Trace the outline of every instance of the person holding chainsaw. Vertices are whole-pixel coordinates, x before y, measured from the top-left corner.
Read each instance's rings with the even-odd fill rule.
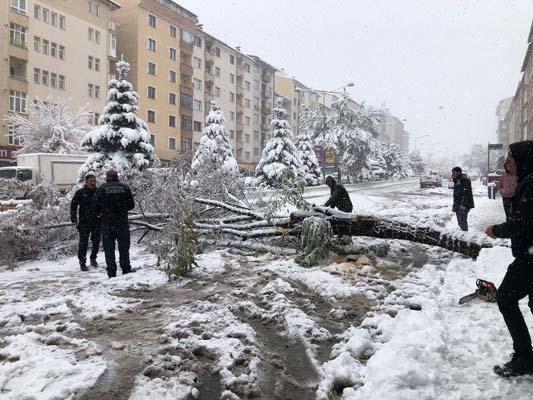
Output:
[[[529,307],[533,312],[533,140],[511,143],[507,161],[509,167],[517,172],[517,187],[511,199],[508,221],[498,225],[490,226],[486,229],[486,234],[493,238],[511,238],[512,252],[515,259],[509,266],[506,274],[496,294],[496,301],[512,338],[514,351],[511,360],[503,365],[494,367],[494,371],[499,375],[506,377],[533,374],[533,354],[531,338],[522,314],[519,308],[519,300],[529,295]]]

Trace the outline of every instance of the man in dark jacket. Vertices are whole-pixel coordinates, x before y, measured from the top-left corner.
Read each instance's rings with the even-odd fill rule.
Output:
[[[106,183],[101,186],[97,191],[95,205],[96,211],[102,218],[103,245],[107,267],[107,271],[109,278],[116,277],[117,266],[115,256],[115,242],[118,242],[119,258],[119,262],[123,274],[131,273],[131,268],[129,256],[130,240],[130,236],[128,218],[128,211],[133,209],[135,204],[131,190],[126,184],[119,182],[118,173],[114,170],[109,170],[106,174]]]
[[[510,361],[501,366],[497,366],[493,369],[497,374],[507,377],[533,373],[533,354],[530,334],[519,307],[519,300],[529,295],[529,306],[533,311],[533,141],[529,140],[511,144],[507,162],[515,164],[517,175],[517,187],[511,199],[510,212],[507,221],[501,224],[488,227],[486,231],[487,235],[493,238],[511,238],[512,252],[515,259],[509,266],[506,274],[497,292],[496,298],[499,309],[502,314],[513,341],[514,353]]]
[[[467,220],[469,211],[474,207],[474,203],[471,182],[467,177],[463,175],[460,167],[454,167],[452,170],[452,177],[454,182],[453,203],[453,207],[452,209],[456,214],[459,227],[464,231],[468,231],[468,224]]]
[[[98,266],[96,261],[101,235],[101,221],[94,211],[94,202],[96,191],[96,177],[92,174],[85,175],[85,182],[84,187],[76,191],[71,202],[71,222],[77,225],[79,236],[78,256],[80,267],[82,271],[88,271],[86,264],[86,257],[88,246],[89,238],[91,238],[92,246],[90,258],[90,265],[94,267]]]
[[[351,213],[353,208],[349,195],[345,188],[341,185],[336,183],[336,180],[331,176],[326,177],[326,184],[330,187],[331,195],[329,199],[325,204],[326,207],[337,208],[341,211]]]

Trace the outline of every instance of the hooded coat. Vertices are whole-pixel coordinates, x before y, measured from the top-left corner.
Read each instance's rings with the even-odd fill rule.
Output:
[[[533,148],[533,140],[528,140],[514,143],[510,145],[510,153],[515,161],[517,166],[517,187],[511,199],[510,214],[506,222],[493,227],[493,232],[496,237],[503,238],[511,238],[513,257],[533,257]]]

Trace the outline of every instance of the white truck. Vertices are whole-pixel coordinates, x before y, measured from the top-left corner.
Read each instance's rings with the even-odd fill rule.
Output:
[[[429,171],[429,172],[421,176],[420,177],[420,188],[433,187],[442,187],[442,178],[440,174],[436,171]]]
[[[44,181],[55,184],[61,192],[65,192],[78,183],[78,171],[87,159],[88,155],[37,153],[25,154],[18,155],[16,159],[18,165],[0,168],[0,178],[11,179],[26,183],[32,186],[37,185]],[[14,197],[19,198],[25,196],[24,190],[20,189],[13,193],[0,186],[0,196],[5,197]]]

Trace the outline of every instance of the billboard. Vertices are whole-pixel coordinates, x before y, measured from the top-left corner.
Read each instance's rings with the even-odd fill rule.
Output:
[[[325,166],[326,168],[330,168],[335,167],[335,149],[331,147],[325,149]]]

